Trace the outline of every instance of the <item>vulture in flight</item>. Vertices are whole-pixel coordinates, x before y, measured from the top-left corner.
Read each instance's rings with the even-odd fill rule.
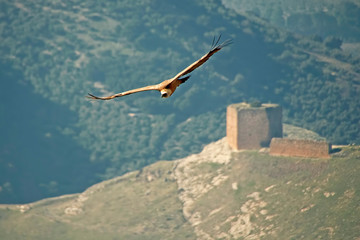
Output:
[[[139,88],[126,91],[109,96],[103,97],[98,97],[89,93],[87,97],[91,99],[104,100],[108,100],[120,97],[139,92],[145,91],[156,90],[160,92],[162,98],[168,98],[173,94],[177,87],[189,79],[191,75],[185,76],[190,73],[203,64],[214,54],[219,51],[224,47],[232,43],[231,39],[227,40],[220,44],[218,44],[220,40],[221,34],[215,42],[215,37],[214,37],[210,51],[198,60],[196,61],[172,78],[155,85],[151,85]]]

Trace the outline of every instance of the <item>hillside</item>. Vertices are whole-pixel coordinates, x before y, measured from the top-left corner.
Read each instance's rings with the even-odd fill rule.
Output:
[[[224,138],[205,147],[201,153],[173,161],[161,161],[144,168],[92,186],[82,193],[47,199],[24,205],[0,205],[0,239],[7,239],[49,239],[209,239],[358,239],[360,231],[359,207],[360,195],[360,178],[358,173],[360,169],[360,148],[356,146],[347,146],[333,154],[331,159],[310,159],[269,156],[265,151],[231,151]]]
[[[319,37],[325,38],[330,36],[352,42],[359,42],[360,38],[360,28],[358,27],[360,23],[359,12],[360,14],[360,5],[358,0],[320,0],[316,1],[306,0],[302,1],[290,0],[286,1],[274,0],[223,0],[224,5],[239,12],[255,15],[265,19],[274,25],[288,30],[294,32],[305,35],[316,35]]]
[[[133,1],[126,0],[101,2],[93,0],[83,1],[15,1],[5,0],[0,2],[0,132],[0,203],[23,203],[61,194],[79,192],[94,183],[140,169],[160,159],[173,160],[197,153],[207,144],[225,136],[225,108],[230,104],[246,101],[251,102],[277,103],[283,107],[284,122],[314,131],[334,144],[360,144],[360,98],[359,59],[341,50],[337,41],[323,41],[316,38],[306,38],[274,27],[264,20],[225,8],[220,0],[178,1],[145,0]],[[193,72],[190,80],[181,86],[171,98],[162,100],[156,92],[149,92],[107,102],[94,102],[85,98],[88,92],[99,95],[104,95],[160,82],[173,76],[208,51],[213,37],[221,35],[223,40],[231,38],[234,43],[216,54],[200,68]]]

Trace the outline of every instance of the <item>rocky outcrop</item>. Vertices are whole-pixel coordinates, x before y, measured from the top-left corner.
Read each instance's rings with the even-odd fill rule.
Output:
[[[231,150],[226,141],[226,137],[216,142],[210,144],[205,147],[201,153],[192,155],[188,157],[176,161],[175,176],[179,190],[179,198],[183,204],[183,212],[184,216],[194,228],[194,230],[199,239],[214,239],[201,229],[198,226],[203,220],[200,212],[194,210],[194,203],[201,197],[215,187],[219,185],[227,179],[227,176],[222,174],[221,172],[216,172],[204,174],[198,174],[198,168],[202,163],[228,164],[231,158]]]

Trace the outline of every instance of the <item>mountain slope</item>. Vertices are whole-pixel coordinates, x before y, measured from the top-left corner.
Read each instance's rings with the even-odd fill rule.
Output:
[[[356,239],[360,237],[359,221],[360,181],[358,173],[360,169],[360,150],[358,146],[345,147],[340,151],[333,154],[331,159],[310,159],[270,156],[264,151],[230,151],[225,138],[205,147],[202,152],[179,160],[168,162],[162,161],[137,171],[94,185],[82,193],[44,200],[26,205],[1,205],[0,216],[0,239],[21,239],[24,235],[29,239],[71,239],[151,239],[337,239]]]
[[[272,0],[268,1],[260,0],[251,1],[245,0],[223,0],[223,3],[228,7],[240,12],[245,12],[256,15],[267,20],[272,24],[286,29],[290,31],[305,35],[315,34],[325,38],[328,36],[335,36],[342,39],[359,42],[360,37],[359,20],[360,6],[358,0],[351,0],[343,1],[339,0],[299,1],[292,0],[286,1]]]
[[[181,209],[181,203],[177,197],[177,186],[172,175],[172,162],[159,162],[154,165],[148,167],[141,172],[132,172],[123,176],[94,185],[81,194],[69,195],[52,199],[47,199],[27,205],[15,206],[3,206],[1,210],[0,239],[20,239],[24,236],[29,239],[75,239],[122,239],[147,239],[195,239],[190,226],[183,217]],[[19,210],[25,212],[19,214]]]

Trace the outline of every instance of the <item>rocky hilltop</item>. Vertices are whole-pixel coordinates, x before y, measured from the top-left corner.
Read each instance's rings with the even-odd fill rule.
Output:
[[[0,205],[0,239],[7,239],[53,239],[278,239],[360,239],[359,219],[360,184],[359,169],[360,149],[356,146],[347,146],[332,154],[331,159],[311,159],[270,156],[266,148],[259,151],[232,151],[228,146],[225,138],[206,146],[201,153],[173,161],[161,161],[144,168],[94,185],[82,193],[57,197],[23,205]]]

